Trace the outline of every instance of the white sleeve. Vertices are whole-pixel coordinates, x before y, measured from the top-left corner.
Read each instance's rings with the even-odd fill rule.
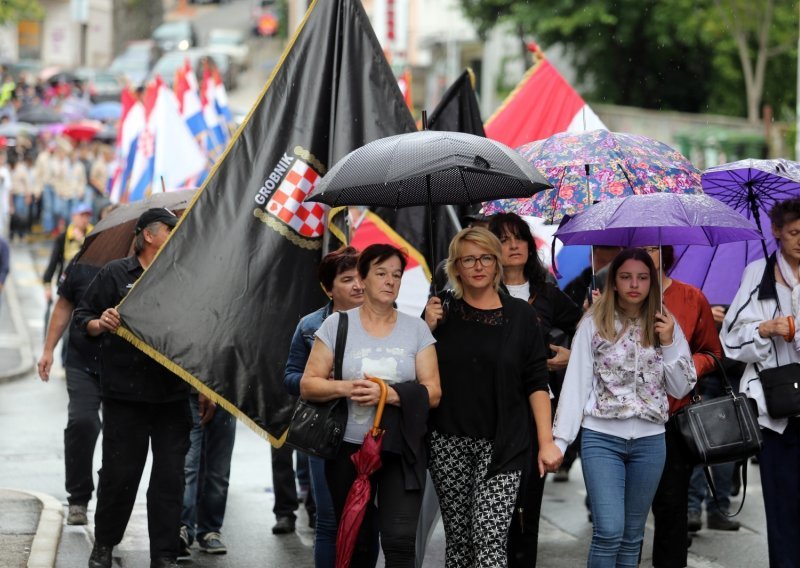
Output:
[[[553,433],[556,443],[562,453],[566,451],[567,446],[575,440],[582,424],[584,408],[591,394],[594,373],[593,366],[593,359],[591,343],[595,332],[595,327],[591,315],[586,315],[579,324],[571,346],[571,352],[554,420]]]
[[[697,376],[690,347],[681,328],[676,320],[673,335],[673,340],[670,345],[662,347],[663,363],[667,393],[677,399],[681,399],[692,390],[697,381]]]
[[[758,363],[769,359],[772,346],[771,338],[762,338],[757,331],[760,323],[773,317],[767,313],[765,304],[773,304],[758,299],[760,281],[763,274],[764,262],[757,265],[750,265],[744,274],[742,283],[724,319],[720,336],[725,355],[735,360],[747,363]]]

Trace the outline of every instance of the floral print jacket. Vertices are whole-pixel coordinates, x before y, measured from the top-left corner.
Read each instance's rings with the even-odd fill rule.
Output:
[[[571,354],[554,423],[554,435],[559,446],[571,444],[585,420],[591,423],[593,429],[627,438],[643,436],[661,432],[668,418],[667,393],[680,399],[691,390],[697,378],[689,346],[682,331],[676,321],[672,345],[660,347],[645,347],[641,345],[642,328],[640,320],[617,321],[617,330],[626,329],[616,342],[600,337],[591,316],[586,316],[580,323],[573,342]],[[612,422],[634,420],[623,427]]]

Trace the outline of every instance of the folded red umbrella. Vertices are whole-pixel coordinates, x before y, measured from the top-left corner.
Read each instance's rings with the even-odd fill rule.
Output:
[[[336,548],[336,568],[349,568],[350,563],[360,529],[371,494],[371,483],[368,477],[381,467],[380,455],[384,431],[379,427],[381,421],[387,394],[387,388],[384,381],[375,377],[366,376],[367,380],[377,383],[380,387],[381,391],[379,402],[377,406],[372,429],[368,432],[360,449],[350,456],[356,470],[357,476],[348,494],[338,528]]]

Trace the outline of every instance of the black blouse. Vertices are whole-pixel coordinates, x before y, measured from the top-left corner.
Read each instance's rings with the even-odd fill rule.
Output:
[[[505,472],[524,469],[530,450],[533,419],[531,415],[528,396],[536,391],[547,391],[548,380],[544,344],[536,311],[527,303],[501,293],[502,310],[475,310],[463,302],[448,298],[447,320],[434,331],[442,388],[441,408],[450,409],[442,418],[444,427],[475,421],[478,428],[489,428],[485,437],[494,440],[492,460],[486,478]],[[478,385],[486,372],[493,372],[490,399],[485,390],[470,392],[465,385]],[[460,359],[473,359],[480,360],[482,372],[475,372],[477,368],[459,361],[455,369],[450,366]],[[477,336],[468,332],[477,330],[476,326],[482,326],[482,333]],[[462,402],[471,396],[475,399],[466,405]],[[487,338],[494,343],[487,345],[480,344]],[[434,430],[439,420],[438,416],[434,418]],[[440,296],[445,300],[449,292],[445,292]],[[448,397],[453,397],[454,403],[448,402]],[[481,388],[488,388],[485,380]]]

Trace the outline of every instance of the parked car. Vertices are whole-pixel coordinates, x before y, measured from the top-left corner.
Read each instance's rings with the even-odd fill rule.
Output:
[[[275,0],[256,0],[251,11],[252,31],[253,35],[260,37],[271,37],[277,34],[279,26],[279,22]]]
[[[108,68],[108,72],[114,74],[123,76],[132,86],[137,87],[143,84],[150,71],[161,56],[162,51],[154,41],[150,40],[141,40],[129,43],[125,51],[116,58]]]
[[[154,30],[151,37],[159,46],[165,52],[176,50],[187,50],[198,45],[198,39],[196,31],[193,24],[187,20],[177,20],[163,23]]]
[[[107,71],[102,71],[90,68],[78,68],[74,73],[77,79],[83,83],[89,91],[91,103],[97,103],[109,101],[119,101],[124,84],[124,78],[114,73]]]
[[[209,34],[207,48],[209,51],[223,53],[229,56],[232,60],[235,66],[240,70],[246,69],[249,65],[250,49],[247,38],[241,30],[235,29],[212,29]]]
[[[210,57],[220,73],[226,90],[232,90],[236,88],[237,80],[235,67],[232,63],[230,57],[222,53],[211,52],[203,48],[197,48],[184,51],[174,51],[166,53],[156,64],[149,75],[149,80],[159,75],[166,85],[172,86],[176,73],[188,60],[197,77],[199,83],[202,79],[202,66],[201,61],[203,57]]]

